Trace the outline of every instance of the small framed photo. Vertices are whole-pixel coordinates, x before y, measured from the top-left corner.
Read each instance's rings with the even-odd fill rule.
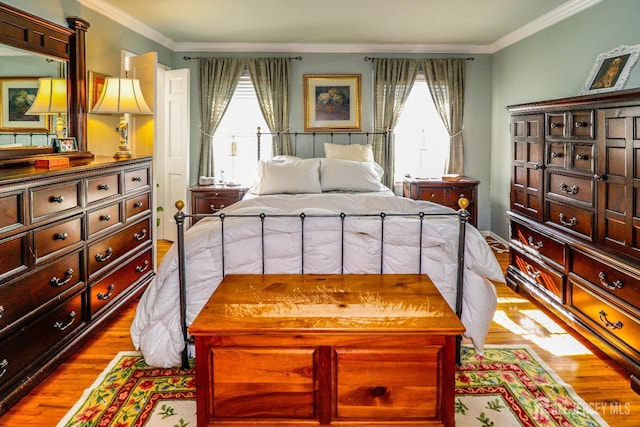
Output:
[[[632,46],[621,46],[610,51],[599,54],[586,82],[580,92],[580,95],[587,94],[592,94],[622,90],[628,78],[632,67],[637,61],[640,54],[640,45]]]
[[[361,74],[304,74],[304,131],[359,131],[361,127]]]
[[[74,152],[78,152],[78,146],[75,137],[66,137],[64,138],[53,138],[53,144],[56,151],[61,153]]]
[[[92,71],[89,71],[88,74],[88,100],[89,112],[92,111],[100,95],[105,84],[106,78],[110,77],[104,74]]]

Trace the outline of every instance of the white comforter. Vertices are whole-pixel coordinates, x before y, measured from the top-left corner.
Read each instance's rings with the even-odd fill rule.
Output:
[[[147,364],[159,367],[170,367],[180,364],[184,344],[180,322],[177,247],[174,243],[162,261],[157,276],[140,299],[131,329],[133,343],[142,353]],[[340,213],[447,212],[452,210],[431,203],[372,193],[342,194],[324,194],[263,196],[239,202],[223,210],[228,214]],[[465,334],[481,352],[497,301],[494,286],[487,280],[504,281],[502,272],[491,250],[477,230],[467,225],[462,321],[467,330]],[[186,232],[187,325],[191,323],[221,281],[222,269],[220,219],[203,219]],[[427,273],[451,306],[455,308],[458,219],[454,216],[427,218],[423,227],[422,273]],[[262,274],[261,223],[257,218],[227,218],[224,222],[224,273]],[[309,217],[304,220],[304,274],[340,274],[340,222],[339,218]],[[264,223],[265,235],[265,273],[301,273],[301,222],[299,218],[267,218]],[[380,217],[347,218],[344,223],[345,235],[344,273],[380,273]],[[384,222],[384,273],[418,273],[419,220],[407,217],[387,217]]]

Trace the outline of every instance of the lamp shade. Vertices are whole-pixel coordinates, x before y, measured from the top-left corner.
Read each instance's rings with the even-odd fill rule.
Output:
[[[119,78],[106,78],[103,89],[91,113],[104,114],[152,114],[152,111],[147,104],[142,94],[139,79]]]
[[[66,79],[54,78],[40,78],[39,81],[38,89],[35,100],[26,114],[47,114],[66,113],[68,108],[67,97],[67,83]]]

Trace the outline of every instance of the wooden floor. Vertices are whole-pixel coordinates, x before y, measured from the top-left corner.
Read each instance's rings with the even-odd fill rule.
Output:
[[[499,302],[497,316],[491,326],[487,340],[487,344],[525,344],[531,346],[560,377],[571,385],[585,401],[588,407],[583,409],[596,412],[613,427],[640,427],[640,397],[630,389],[628,374],[586,341],[582,341],[558,327],[556,323],[535,305],[501,284],[497,284]],[[135,311],[136,301],[117,318],[99,333],[79,351],[0,419],[0,426],[54,426],[73,405],[118,352],[134,349],[129,336],[129,328]],[[496,254],[503,268],[507,266],[509,254]],[[166,252],[168,245],[160,242],[158,253],[160,257]],[[555,355],[564,352],[569,354]]]

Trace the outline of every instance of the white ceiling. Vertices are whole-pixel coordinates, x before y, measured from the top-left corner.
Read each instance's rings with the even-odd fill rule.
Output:
[[[262,51],[319,52],[434,52],[491,53],[587,8],[603,0],[152,0],[76,0],[81,4],[97,11],[175,51]]]

